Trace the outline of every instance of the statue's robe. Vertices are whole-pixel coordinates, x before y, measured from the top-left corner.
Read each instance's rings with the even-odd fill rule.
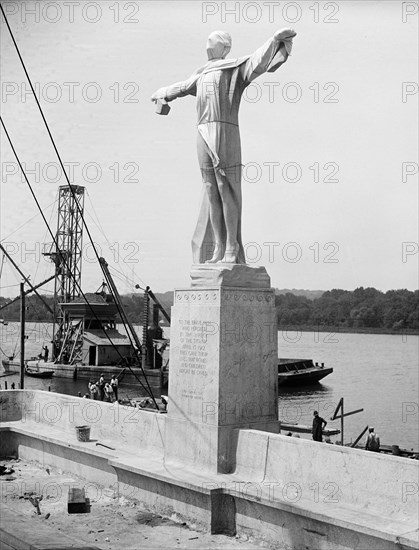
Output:
[[[237,237],[239,248],[237,263],[245,263],[245,258],[241,233],[241,174],[242,170],[240,137],[238,121],[238,115],[241,97],[246,87],[256,78],[265,72],[272,72],[279,68],[287,59],[291,51],[292,38],[278,40],[271,38],[251,55],[236,59],[219,59],[211,60],[195,72],[185,81],[176,83],[165,88],[165,99],[169,101],[188,95],[197,96],[198,131],[197,145],[199,162],[204,183],[201,206],[197,224],[192,240],[193,262],[196,264],[204,262],[212,257],[214,246],[214,238],[210,221],[208,196],[205,187],[205,178],[208,171],[213,171],[218,184],[227,186],[236,204],[239,214],[238,218]]]

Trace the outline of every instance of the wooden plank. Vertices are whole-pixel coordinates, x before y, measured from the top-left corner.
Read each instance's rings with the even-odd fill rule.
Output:
[[[336,419],[336,416],[339,411],[342,407],[343,410],[343,398],[340,398],[339,402],[331,418],[332,421]]]
[[[336,416],[330,419],[333,420],[340,419],[344,417],[352,415],[363,411],[365,409],[361,408],[347,413],[345,413],[342,415]]]
[[[288,431],[296,433],[306,433],[311,434],[313,429],[309,426],[300,424],[287,424],[281,422],[280,425],[281,431]],[[340,434],[340,429],[327,429],[327,428],[323,430],[323,435],[327,436]]]
[[[369,426],[367,425],[365,428],[357,438],[353,444],[351,444],[351,447],[355,447],[357,444],[361,439],[367,431]]]

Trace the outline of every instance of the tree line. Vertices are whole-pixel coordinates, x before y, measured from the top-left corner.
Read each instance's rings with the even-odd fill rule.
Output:
[[[411,291],[404,289],[382,292],[374,288],[360,287],[353,291],[338,289],[327,291],[317,298],[311,299],[303,295],[296,295],[291,292],[282,293],[278,292],[275,297],[275,303],[279,328],[289,328],[312,329],[323,327],[355,331],[388,331],[401,332],[406,330],[419,332],[419,290]],[[26,296],[26,320],[30,322],[52,322],[52,316],[37,295]],[[144,297],[138,294],[122,295],[122,302],[132,323],[141,323],[143,319]],[[0,311],[0,318],[9,321],[19,321],[19,300],[8,307]],[[173,302],[173,293],[155,294],[168,312]],[[53,308],[53,297],[43,296],[44,300]],[[0,308],[12,300],[0,297]]]
[[[311,300],[303,296],[296,296],[290,293],[275,296],[275,302],[279,327],[331,327],[339,329],[364,330],[368,329],[392,331],[419,330],[419,290],[411,291],[404,289],[382,292],[374,288],[360,287],[353,291],[338,289],[324,292],[321,297]]]

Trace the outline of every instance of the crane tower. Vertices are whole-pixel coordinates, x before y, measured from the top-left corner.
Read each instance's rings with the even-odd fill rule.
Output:
[[[81,360],[81,355],[83,331],[82,321],[76,322],[70,321],[63,305],[73,301],[80,296],[81,282],[82,252],[83,222],[84,199],[85,187],[76,185],[64,185],[59,187],[58,208],[58,221],[56,237],[56,244],[46,255],[50,256],[55,265],[55,290],[54,294],[55,300],[54,306],[55,314],[53,334],[53,359],[66,363],[75,363]]]

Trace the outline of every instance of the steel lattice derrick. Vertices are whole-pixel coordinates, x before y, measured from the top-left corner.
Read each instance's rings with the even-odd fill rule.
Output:
[[[56,238],[56,249],[49,253],[55,264],[55,322],[53,354],[54,358],[66,363],[75,363],[81,360],[81,355],[83,336],[83,327],[73,327],[61,304],[68,304],[80,296],[81,281],[84,197],[85,188],[77,185],[64,185],[59,187],[58,212],[58,218]]]

